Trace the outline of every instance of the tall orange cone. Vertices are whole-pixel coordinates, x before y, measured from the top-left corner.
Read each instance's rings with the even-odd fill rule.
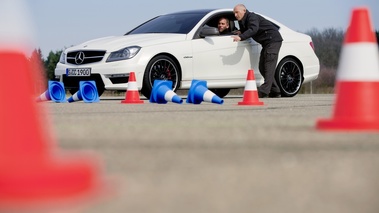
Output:
[[[17,211],[28,212],[34,212],[38,209],[48,210],[57,206],[64,206],[69,203],[83,205],[78,202],[86,198],[90,200],[104,192],[105,181],[101,174],[100,161],[96,158],[70,153],[61,153],[56,149],[54,140],[49,130],[50,125],[45,123],[47,115],[35,101],[35,94],[32,90],[36,76],[31,74],[31,66],[26,54],[20,46],[19,40],[8,40],[4,49],[2,32],[7,32],[8,38],[17,37],[8,35],[19,31],[6,28],[16,26],[11,23],[3,27],[0,23],[0,28],[6,31],[0,31],[0,70],[1,74],[0,83],[0,163],[0,212],[13,212]],[[16,6],[22,1],[0,1],[0,8],[6,8],[13,15],[25,13]],[[17,79],[17,86],[11,79]],[[12,22],[14,17],[5,20]],[[0,18],[3,18],[4,13],[0,13]]]
[[[137,82],[136,81],[135,73],[134,72],[130,72],[129,80],[128,83],[128,87],[126,93],[125,100],[121,101],[121,103],[128,104],[140,104],[144,103],[144,101],[140,99]]]
[[[247,80],[245,86],[242,102],[238,102],[238,105],[263,105],[264,103],[260,101],[259,100],[256,83],[254,75],[254,72],[251,68],[249,71],[248,69]]]
[[[92,196],[97,190],[100,194],[101,189],[104,185],[103,178],[101,174],[98,159],[90,158],[79,155],[74,155],[70,154],[70,158],[57,157],[56,153],[60,155],[54,147],[54,143],[49,136],[48,125],[42,123],[40,118],[43,117],[43,112],[37,106],[35,102],[33,93],[29,90],[34,79],[29,79],[27,74],[29,65],[26,56],[16,51],[4,51],[0,50],[0,70],[4,71],[9,70],[13,70],[13,72],[2,72],[0,95],[2,101],[0,105],[0,120],[1,124],[0,133],[0,212],[5,209],[24,208],[44,208],[45,205],[53,205],[54,203],[71,202],[84,196]],[[13,82],[8,80],[15,77],[16,74],[18,85],[15,87]],[[12,87],[12,92],[7,91]]]
[[[324,130],[332,130],[379,131],[379,100],[378,96],[379,86],[379,58],[378,47],[370,19],[369,8],[362,7],[353,9],[349,27],[346,33],[338,67],[336,81],[336,97],[332,119],[322,119],[317,121],[317,129]]]

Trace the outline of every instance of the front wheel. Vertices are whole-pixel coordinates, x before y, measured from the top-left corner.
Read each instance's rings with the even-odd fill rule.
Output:
[[[155,80],[169,80],[173,82],[173,86],[172,90],[175,91],[179,88],[180,77],[180,73],[179,68],[177,64],[171,57],[163,55],[161,55],[153,58],[148,64],[145,70],[143,81],[143,86],[141,90],[141,92],[145,97],[149,99],[150,97],[153,86]]]
[[[283,97],[292,97],[296,95],[300,90],[303,80],[303,75],[301,67],[297,61],[291,58],[284,58],[278,65],[276,70],[275,77],[277,83],[281,91],[282,98]]]

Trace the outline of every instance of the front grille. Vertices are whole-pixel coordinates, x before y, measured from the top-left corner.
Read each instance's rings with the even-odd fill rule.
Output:
[[[67,54],[67,63],[72,64],[78,65],[85,64],[93,63],[98,62],[102,60],[106,52],[107,51],[99,51],[87,50],[79,51],[81,50],[77,51],[69,52]],[[79,58],[80,53],[84,53],[80,56]]]

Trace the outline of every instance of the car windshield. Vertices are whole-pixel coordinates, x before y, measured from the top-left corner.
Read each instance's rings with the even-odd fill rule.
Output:
[[[159,16],[150,20],[130,31],[126,35],[134,34],[151,33],[171,33],[188,34],[204,15],[199,13],[180,13],[176,14],[171,14]]]

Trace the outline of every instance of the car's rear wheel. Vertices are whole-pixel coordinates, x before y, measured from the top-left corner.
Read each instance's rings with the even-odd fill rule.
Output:
[[[141,91],[141,92],[146,98],[150,98],[151,93],[153,86],[155,80],[169,80],[173,82],[173,86],[172,90],[175,91],[179,88],[180,77],[180,73],[178,65],[171,57],[164,55],[161,55],[154,57],[148,64],[145,71],[143,81],[143,85]]]
[[[297,61],[291,58],[285,58],[278,64],[275,77],[278,85],[281,91],[282,98],[283,97],[292,97],[296,95],[300,90],[303,80],[303,75],[301,67]]]
[[[211,91],[221,98],[225,97],[230,91],[231,90],[227,88],[223,89],[225,88],[219,88],[215,89],[208,89]]]

